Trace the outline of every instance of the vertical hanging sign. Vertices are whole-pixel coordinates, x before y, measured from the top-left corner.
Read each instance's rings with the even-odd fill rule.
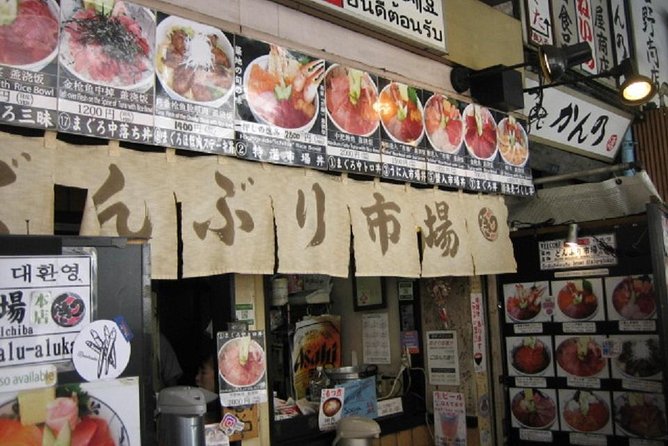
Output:
[[[593,56],[589,62],[581,64],[581,68],[592,75],[598,73],[598,67],[596,51],[596,46],[594,38],[594,27],[592,13],[591,0],[576,0],[577,25],[579,41],[582,42],[586,42],[590,45]]]
[[[526,18],[528,38],[528,42],[538,46],[546,44],[553,44],[553,37],[551,13],[550,4],[550,0],[526,0]]]
[[[630,39],[629,32],[626,9],[624,0],[611,0],[610,5],[612,36],[612,45],[614,48],[614,53],[615,57],[614,64],[617,65],[623,60],[630,57]]]
[[[576,44],[578,34],[576,26],[576,18],[575,3],[571,0],[552,0],[552,15],[554,18],[554,36],[555,44],[559,46],[564,46]]]

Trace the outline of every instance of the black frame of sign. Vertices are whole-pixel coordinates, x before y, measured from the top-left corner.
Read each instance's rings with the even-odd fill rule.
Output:
[[[664,204],[656,203],[647,203],[648,235],[652,250],[652,255],[651,257],[656,296],[659,304],[658,313],[659,311],[658,325],[657,329],[659,333],[667,333],[668,309],[668,225],[664,225],[664,221],[668,224],[668,208]],[[662,369],[664,373],[664,382],[668,375],[668,342],[662,342]],[[668,402],[668,386],[664,385],[664,397]]]
[[[621,375],[613,353],[608,357],[604,352],[605,365],[601,373],[582,378],[570,376],[556,364],[557,346],[565,337],[586,336],[605,338],[604,346],[621,346],[629,336],[658,336],[663,359],[659,366],[664,378],[668,377],[666,358],[668,354],[668,341],[662,321],[668,320],[668,308],[666,284],[666,256],[663,249],[665,240],[662,219],[668,218],[668,211],[664,206],[649,205],[648,214],[618,219],[580,224],[580,238],[589,238],[595,241],[602,239],[601,234],[613,234],[615,242],[613,247],[597,242],[599,248],[615,254],[616,264],[610,264],[541,270],[539,242],[552,241],[564,242],[568,226],[519,230],[512,234],[515,257],[518,264],[518,273],[499,275],[497,285],[500,306],[499,319],[502,333],[501,348],[503,361],[501,381],[504,387],[506,417],[504,423],[508,436],[508,444],[519,445],[542,444],[553,442],[578,445],[581,437],[593,436],[600,441],[602,436],[608,444],[629,445],[635,437],[624,430],[615,418],[616,406],[626,398],[625,392],[646,392],[649,396],[663,394],[664,403],[667,399],[664,383],[656,377],[632,379]],[[583,322],[567,322],[557,317],[557,300],[558,290],[552,289],[555,316],[539,322],[532,321],[512,322],[506,318],[506,298],[503,285],[526,284],[537,282],[548,282],[554,289],[555,282],[582,279],[601,282],[601,291],[607,298],[600,296],[597,317]],[[619,277],[636,277],[651,273],[657,303],[656,318],[639,321],[614,320],[611,309],[612,283]],[[590,391],[609,403],[609,418],[607,424],[597,432],[579,432],[567,424],[561,411],[576,390]],[[534,387],[555,398],[555,418],[550,427],[528,428],[515,421],[511,409],[513,396],[527,387]],[[547,372],[535,375],[519,373],[511,368],[513,346],[504,338],[521,336],[548,339],[551,346],[552,358]]]
[[[385,284],[382,277],[359,277],[353,276],[353,303],[354,309],[356,312],[386,308]],[[369,291],[371,291],[370,300],[368,303],[360,299],[364,294],[362,290],[363,286],[367,286]]]

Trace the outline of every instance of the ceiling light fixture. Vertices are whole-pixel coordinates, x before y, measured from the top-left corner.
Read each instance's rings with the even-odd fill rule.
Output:
[[[548,88],[565,85],[574,85],[580,82],[595,79],[607,77],[614,77],[617,81],[619,85],[618,94],[620,101],[624,104],[630,106],[637,106],[645,104],[650,101],[657,91],[656,86],[649,77],[639,74],[634,63],[628,58],[623,60],[617,65],[609,69],[599,73],[580,77],[579,79],[551,83],[529,88],[524,90],[525,93],[532,94]],[[623,82],[620,82],[620,78],[623,78]]]
[[[575,248],[579,246],[578,239],[578,225],[575,223],[570,223],[568,229],[567,237],[564,243],[564,245],[571,248]]]
[[[551,45],[544,45],[539,48],[539,62],[524,62],[509,66],[497,65],[480,70],[474,70],[461,66],[453,67],[450,74],[451,85],[458,94],[469,90],[472,98],[482,105],[505,111],[520,109],[524,107],[524,93],[521,73],[515,69],[537,65],[543,77],[551,82],[560,78],[568,68],[585,62],[591,59],[592,55],[591,48],[585,41],[574,45],[559,48]]]
[[[555,82],[563,76],[568,68],[588,62],[592,57],[592,53],[591,46],[586,42],[581,42],[570,46],[559,47],[552,45],[543,45],[539,48],[538,53],[540,69],[544,79],[548,83]]]

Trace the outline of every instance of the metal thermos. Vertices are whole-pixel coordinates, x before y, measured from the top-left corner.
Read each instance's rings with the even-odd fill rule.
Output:
[[[206,402],[202,389],[186,386],[176,386],[163,389],[158,396],[158,446],[205,446],[204,423],[204,415],[206,411]]]

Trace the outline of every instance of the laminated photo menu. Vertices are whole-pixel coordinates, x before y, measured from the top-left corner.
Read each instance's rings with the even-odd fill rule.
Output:
[[[322,169],[327,169],[325,156],[326,132],[324,94],[325,61],[278,45],[237,36],[235,44],[236,134],[236,152],[238,157],[251,160]]]
[[[155,12],[142,6],[119,0],[103,2],[85,2],[81,0],[62,0],[58,85],[59,89],[58,112],[58,131],[149,144],[153,142],[155,19]]]
[[[156,33],[155,73],[157,78],[155,96],[155,144],[201,152],[234,155],[234,36],[214,27],[178,17],[158,13],[158,22]]]
[[[327,161],[329,170],[375,176],[381,176],[380,117],[377,104],[379,96],[378,79],[375,75],[355,68],[337,64],[328,64],[324,82],[325,88],[327,119]]]
[[[56,128],[57,92],[57,65],[60,7],[56,0],[17,0],[13,9],[9,6],[14,2],[9,2],[8,7],[0,11],[0,89],[0,123],[25,127],[32,127],[52,130]]]
[[[422,91],[414,87],[398,82],[383,78],[379,78],[380,93],[377,107],[379,112],[381,125],[381,149],[382,177],[395,180],[418,183],[426,183],[426,164],[424,140],[424,124]]]
[[[503,278],[499,287],[503,295],[505,368],[508,402],[511,415],[509,441],[513,444],[559,443],[581,445],[629,445],[660,446],[668,440],[668,418],[663,385],[665,360],[663,344],[666,340],[659,328],[658,293],[647,255],[635,254],[648,249],[643,227],[580,236],[576,255],[564,247],[565,239],[541,239],[531,236],[514,241],[521,273]]]

